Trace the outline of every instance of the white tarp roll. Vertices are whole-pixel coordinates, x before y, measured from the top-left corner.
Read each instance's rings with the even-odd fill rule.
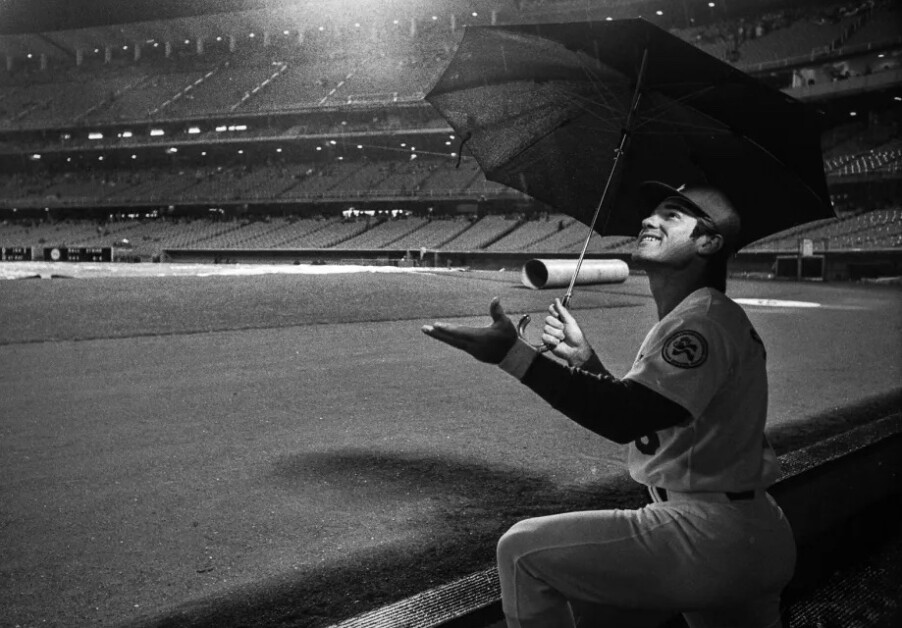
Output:
[[[568,287],[575,271],[578,260],[574,259],[531,259],[523,267],[521,273],[521,280],[524,286],[533,289]],[[575,284],[582,285],[613,283],[623,283],[629,275],[629,267],[624,261],[616,259],[606,259],[600,260],[584,259],[577,278]]]

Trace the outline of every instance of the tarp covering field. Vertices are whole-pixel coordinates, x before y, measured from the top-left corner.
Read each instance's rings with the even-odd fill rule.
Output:
[[[567,509],[631,504],[639,497],[622,470],[623,450],[563,419],[500,370],[474,361],[420,334],[420,325],[439,319],[485,324],[489,299],[497,294],[510,314],[530,313],[539,320],[556,293],[523,288],[517,272],[354,272],[306,274],[301,271],[205,276],[215,265],[190,273],[184,265],[108,265],[106,273],[73,264],[43,269],[4,263],[0,272],[41,277],[0,282],[0,626],[323,626],[492,564],[496,537],[519,518]],[[770,431],[778,450],[785,451],[898,407],[902,398],[902,292],[899,288],[735,281],[728,292],[740,298],[768,347],[771,388]],[[572,306],[612,372],[624,374],[655,315],[644,277],[634,275],[624,284],[578,290]]]

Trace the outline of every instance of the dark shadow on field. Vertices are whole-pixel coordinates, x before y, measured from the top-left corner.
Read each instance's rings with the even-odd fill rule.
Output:
[[[634,507],[644,503],[643,492],[625,475],[589,486],[563,487],[539,474],[526,474],[517,469],[489,466],[475,461],[407,453],[381,452],[357,448],[284,457],[273,468],[269,478],[286,489],[326,481],[331,489],[346,493],[348,501],[382,503],[403,496],[407,500],[428,499],[429,506],[415,523],[416,534],[402,545],[350,551],[343,560],[255,584],[252,588],[182,606],[164,615],[127,624],[131,628],[291,626],[309,628],[323,627],[493,565],[496,540],[507,528],[520,519],[573,509],[608,507]]]
[[[209,628],[270,627],[320,628],[451,581],[493,565],[496,540],[512,523],[524,518],[572,510],[639,506],[647,502],[646,494],[624,473],[588,484],[562,485],[541,474],[503,466],[488,465],[476,460],[435,456],[423,453],[403,453],[356,448],[284,456],[270,470],[269,479],[289,492],[312,483],[324,483],[359,506],[363,504],[410,503],[420,499],[431,502],[415,522],[416,535],[402,544],[351,551],[341,560],[262,581],[242,589],[190,603],[126,624],[127,628]],[[779,454],[803,447],[902,409],[902,388],[768,432]]]

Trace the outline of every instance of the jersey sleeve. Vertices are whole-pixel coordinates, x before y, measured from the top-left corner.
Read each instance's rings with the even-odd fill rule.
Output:
[[[696,419],[700,416],[731,372],[734,351],[722,327],[710,317],[680,317],[661,322],[647,337],[632,368],[624,378],[632,380],[645,386],[683,407]]]

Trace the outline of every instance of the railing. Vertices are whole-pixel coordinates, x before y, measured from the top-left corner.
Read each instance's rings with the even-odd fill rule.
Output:
[[[792,88],[785,88],[783,92],[800,100],[806,100],[831,95],[849,95],[855,93],[865,92],[893,86],[902,82],[902,69],[892,69],[868,75],[856,76],[831,82],[818,83]]]
[[[828,58],[850,56],[893,47],[902,44],[902,36],[893,39],[848,46],[841,46],[835,47],[831,45],[821,46],[811,50],[808,54],[795,56],[773,61],[762,62],[754,64],[737,64],[737,67],[748,73],[752,74],[779,69],[785,69],[818,61],[822,61]]]

